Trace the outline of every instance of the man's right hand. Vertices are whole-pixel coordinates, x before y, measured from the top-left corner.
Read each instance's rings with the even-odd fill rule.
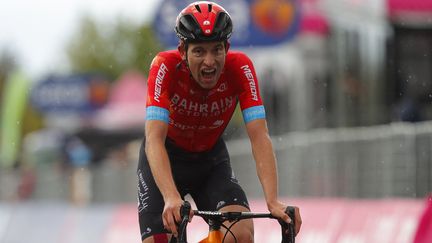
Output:
[[[183,200],[179,197],[171,197],[173,198],[165,199],[165,204],[162,216],[163,222],[165,229],[169,230],[176,238],[177,236],[177,224],[181,222],[180,209],[183,203]]]

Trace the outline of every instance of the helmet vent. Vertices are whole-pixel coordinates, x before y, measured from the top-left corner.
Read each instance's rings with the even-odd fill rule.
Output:
[[[233,28],[232,22],[230,16],[222,7],[215,3],[211,3],[206,1],[200,1],[189,5],[181,11],[177,19],[175,29],[177,36],[182,40],[186,42],[192,42],[225,41],[230,38]]]

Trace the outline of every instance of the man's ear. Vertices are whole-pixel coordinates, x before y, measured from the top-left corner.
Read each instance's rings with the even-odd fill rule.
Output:
[[[177,47],[180,54],[183,60],[187,59],[186,58],[186,47],[184,42],[182,40],[178,45]]]

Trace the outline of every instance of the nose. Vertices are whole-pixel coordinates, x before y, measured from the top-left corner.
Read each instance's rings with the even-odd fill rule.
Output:
[[[212,53],[207,53],[204,58],[204,63],[206,66],[210,66],[210,67],[214,65],[215,61],[215,59],[214,55],[210,54]]]

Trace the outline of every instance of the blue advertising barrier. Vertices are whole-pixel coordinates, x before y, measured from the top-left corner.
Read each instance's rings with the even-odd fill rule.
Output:
[[[231,40],[231,45],[239,47],[258,46],[268,46],[290,41],[297,34],[299,29],[301,16],[299,0],[221,0],[216,2],[225,8],[230,14],[233,20],[234,30]],[[172,47],[177,46],[178,42],[174,29],[177,15],[184,7],[195,1],[191,0],[182,1],[174,0],[164,0],[159,6],[153,23],[153,27],[159,40],[167,47]]]
[[[82,114],[90,112],[102,107],[106,102],[108,94],[108,83],[102,78],[95,75],[87,75],[75,74],[77,75],[61,76],[53,76],[40,81],[32,89],[30,99],[33,106],[42,113],[67,113]]]

